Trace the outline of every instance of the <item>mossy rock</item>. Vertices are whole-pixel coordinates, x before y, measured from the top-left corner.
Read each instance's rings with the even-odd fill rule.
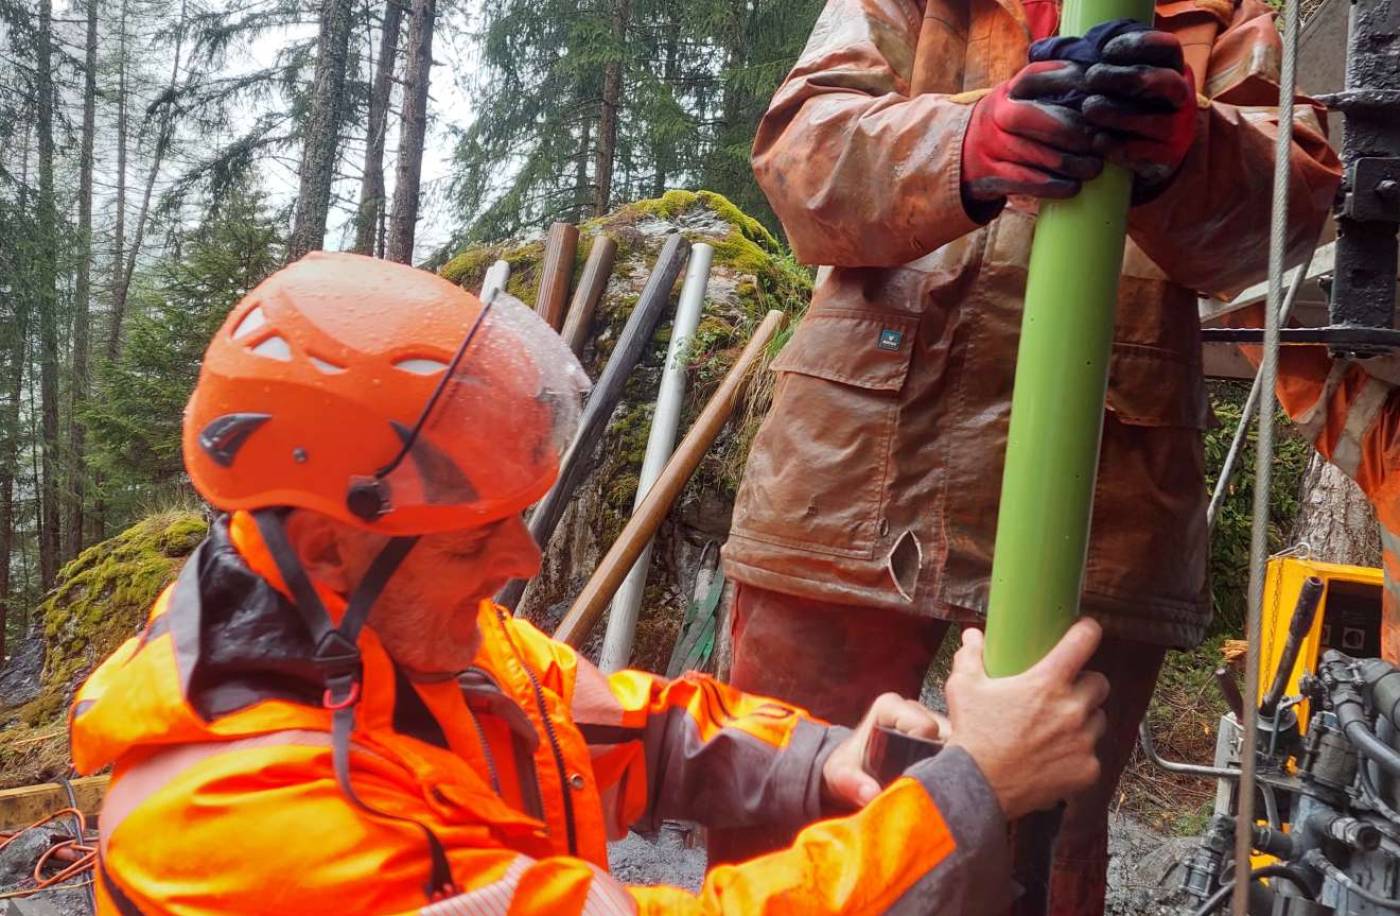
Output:
[[[57,583],[39,608],[40,626],[45,639],[45,658],[39,695],[22,706],[0,712],[0,788],[40,781],[67,770],[67,734],[63,724],[72,693],[94,666],[142,628],[150,608],[163,589],[175,578],[185,559],[207,535],[208,525],[202,514],[175,511],[153,515],[111,539],[90,547],[60,570]]]
[[[681,426],[682,436],[723,379],[762,318],[771,309],[783,310],[795,322],[809,302],[813,278],[766,228],[721,195],[706,191],[672,191],[658,198],[635,202],[581,225],[574,281],[578,279],[594,240],[605,235],[618,245],[609,285],[594,314],[582,361],[591,378],[597,379],[610,357],[668,234],[679,231],[690,243],[705,242],[715,249],[702,322],[680,356],[688,371]],[[549,613],[571,599],[631,515],[671,329],[671,311],[663,321],[638,366],[628,377],[623,396],[598,449],[596,465],[546,550],[544,569],[521,605],[527,615],[546,623]],[[751,440],[769,403],[770,373],[761,372],[734,418],[705,456],[659,533],[633,663],[654,669],[666,662],[694,571],[677,569],[678,540],[722,537]],[[512,262],[509,290],[533,305],[543,243],[530,241],[468,247],[444,265],[440,274],[470,290],[478,289],[488,267],[499,257]]]
[[[153,601],[178,572],[183,561],[207,535],[207,521],[199,514],[172,512],[152,516],[111,539],[88,548],[60,571],[58,582],[39,609],[47,640],[45,674],[90,667],[117,647],[142,626]]]

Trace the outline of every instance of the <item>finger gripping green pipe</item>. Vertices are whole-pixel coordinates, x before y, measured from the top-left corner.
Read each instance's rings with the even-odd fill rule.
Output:
[[[1031,250],[992,569],[984,657],[991,676],[1011,676],[1032,666],[1056,643],[1078,614],[1099,450],[1115,312],[1131,188],[1131,173],[1109,164],[1099,178],[1087,183],[1073,200],[1042,202]],[[1060,34],[1077,37],[1100,22],[1126,17],[1152,23],[1152,0],[1066,0]]]

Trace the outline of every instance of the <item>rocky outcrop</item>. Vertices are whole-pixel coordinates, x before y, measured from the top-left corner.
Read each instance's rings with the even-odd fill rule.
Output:
[[[205,536],[208,524],[202,515],[191,512],[168,512],[151,516],[113,538],[89,548],[61,570],[56,585],[39,608],[34,632],[23,642],[0,681],[0,788],[42,782],[69,770],[66,711],[73,693],[94,666],[140,629],[156,596],[177,574],[183,562]]]
[[[605,233],[619,245],[617,261],[603,301],[599,305],[583,360],[591,377],[597,378],[638,298],[666,235],[674,231],[715,246],[715,255],[704,312],[694,341],[686,353],[688,376],[682,430],[687,428],[732,364],[757,323],[770,308],[797,314],[807,306],[812,278],[763,226],[714,193],[675,191],[657,199],[635,203],[581,226],[577,276],[594,239]],[[594,467],[546,548],[543,569],[522,600],[521,611],[545,629],[553,628],[630,516],[670,331],[665,320],[641,365],[628,381],[624,396],[592,460]],[[722,543],[728,532],[734,495],[750,442],[768,402],[769,374],[764,372],[702,464],[657,536],[632,664],[653,670],[664,668],[694,585],[695,573],[707,545]],[[536,299],[543,240],[468,248],[441,268],[442,275],[476,291],[488,266],[500,257],[513,265],[507,290],[530,304]],[[594,634],[594,646],[601,637],[601,625]]]

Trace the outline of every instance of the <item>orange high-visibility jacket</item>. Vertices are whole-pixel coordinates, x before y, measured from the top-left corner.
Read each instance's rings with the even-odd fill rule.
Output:
[[[1392,382],[1371,375],[1364,363],[1332,358],[1324,346],[1289,346],[1280,348],[1276,391],[1282,406],[1321,455],[1357,482],[1375,510],[1381,533],[1384,581],[1382,599],[1381,652],[1386,661],[1400,665],[1400,390]],[[1230,316],[1226,323],[1239,327],[1260,326],[1265,316],[1259,306]],[[1259,346],[1246,346],[1239,349],[1257,365],[1262,355]]]
[[[484,642],[473,667],[457,678],[428,683],[408,680],[368,628],[361,638],[365,683],[350,751],[353,790],[378,815],[356,807],[337,785],[332,762],[330,723],[307,635],[250,518],[240,513],[220,523],[153,608],[146,628],[105,662],[80,690],[71,712],[72,756],[83,773],[115,763],[114,778],[101,814],[99,899],[101,912],[375,913],[882,912],[987,913],[1006,903],[1009,884],[1004,822],[994,797],[970,757],[954,747],[915,768],[860,812],[811,824],[790,849],[710,872],[698,894],[671,887],[626,887],[607,874],[606,841],[634,825],[678,817],[716,826],[813,821],[822,816],[822,763],[847,732],[827,727],[792,706],[739,693],[698,674],[670,682],[633,670],[606,677],[576,653],[485,601],[478,615]],[[429,901],[429,832],[444,847],[459,897]],[[334,616],[344,605],[323,594]]]

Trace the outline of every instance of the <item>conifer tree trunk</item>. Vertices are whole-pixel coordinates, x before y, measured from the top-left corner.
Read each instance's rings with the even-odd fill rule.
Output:
[[[127,76],[127,31],[130,0],[121,0],[118,29],[116,145],[116,170],[114,196],[114,219],[111,275],[109,279],[109,302],[115,304],[123,283],[125,256],[125,235],[127,183],[128,122]],[[100,470],[93,473],[94,498],[91,519],[91,533],[93,542],[103,540],[106,527],[106,504],[103,492],[103,479]],[[102,352],[109,354],[113,352],[115,335],[120,332],[120,324],[109,315],[109,338]]]
[[[356,224],[356,235],[353,251],[367,255],[374,255],[385,206],[385,193],[383,163],[389,108],[402,14],[401,0],[386,0],[383,18],[379,54],[369,102],[367,143]]]
[[[337,152],[337,139],[344,109],[344,94],[352,0],[322,0],[311,108],[304,132],[305,138],[293,232],[288,244],[288,262],[297,260],[306,253],[323,247]]]
[[[412,262],[419,201],[422,161],[427,121],[427,106],[431,72],[435,0],[413,0],[408,37],[408,57],[400,127],[400,141],[393,206],[387,249],[387,259],[407,264]]]
[[[12,558],[17,541],[14,500],[15,482],[19,472],[20,411],[29,328],[30,305],[28,295],[19,295],[13,299],[12,337],[8,342],[8,362],[6,380],[6,395],[0,439],[0,667],[6,656],[6,631],[11,605]],[[28,213],[30,130],[27,126],[24,131],[21,158],[21,178],[18,190],[19,213]],[[21,247],[20,264],[28,262],[28,249],[33,242],[27,236],[11,242]]]
[[[598,142],[595,163],[595,193],[593,216],[603,216],[608,212],[612,191],[613,176],[617,149],[618,124],[622,97],[623,58],[630,13],[630,0],[613,0],[611,29],[613,40],[617,49],[617,57],[605,64],[598,132]]]
[[[124,283],[126,203],[127,183],[128,124],[127,71],[127,58],[126,47],[129,0],[122,0],[118,36],[117,110],[116,125],[116,168],[114,202],[113,258],[110,294],[114,309]],[[112,342],[109,338],[106,349],[111,350]]]
[[[57,287],[57,262],[58,244],[54,181],[54,167],[52,53],[52,0],[40,0],[36,55],[37,124],[39,157],[38,194],[36,214],[38,239],[33,254],[40,336],[40,389],[42,420],[42,466],[40,500],[40,567],[41,587],[46,589],[53,583],[59,557],[60,529],[58,471],[59,457]]]
[[[575,192],[571,222],[581,223],[592,210],[592,195],[589,183],[589,161],[592,156],[592,121],[586,118],[582,122],[576,164]]]
[[[668,17],[667,27],[664,31],[664,55],[663,80],[668,92],[674,93],[677,74],[678,39],[675,22]],[[651,196],[658,199],[666,190],[668,159],[673,145],[672,141],[656,138],[653,143],[653,159],[654,169]]]
[[[85,429],[80,415],[88,394],[88,366],[90,327],[91,265],[93,258],[92,229],[93,179],[97,55],[98,45],[97,0],[88,0],[83,115],[80,155],[77,273],[75,287],[71,365],[69,429],[69,466],[68,509],[64,525],[65,540],[63,554],[65,560],[75,557],[83,545],[86,484]]]
[[[1378,567],[1381,559],[1379,531],[1373,510],[1360,487],[1343,472],[1318,454],[1314,453],[1304,474],[1301,486],[1299,511],[1294,524],[1293,543],[1307,543],[1312,557],[1324,562]]]
[[[122,329],[130,287],[143,240],[155,184],[174,129],[175,103],[180,71],[182,46],[187,18],[187,1],[182,0],[179,21],[177,25],[171,74],[167,88],[155,104],[162,106],[162,114],[155,147],[124,268],[119,265],[120,276],[115,287],[107,343],[107,360],[114,361],[120,353]]]
[[[0,439],[0,506],[0,666],[6,656],[6,628],[11,601],[11,560],[16,542],[16,527],[14,497],[15,483],[19,467],[19,438],[20,408],[26,359],[29,310],[22,297],[17,297],[14,304],[12,338],[9,345],[3,425],[3,435]]]

